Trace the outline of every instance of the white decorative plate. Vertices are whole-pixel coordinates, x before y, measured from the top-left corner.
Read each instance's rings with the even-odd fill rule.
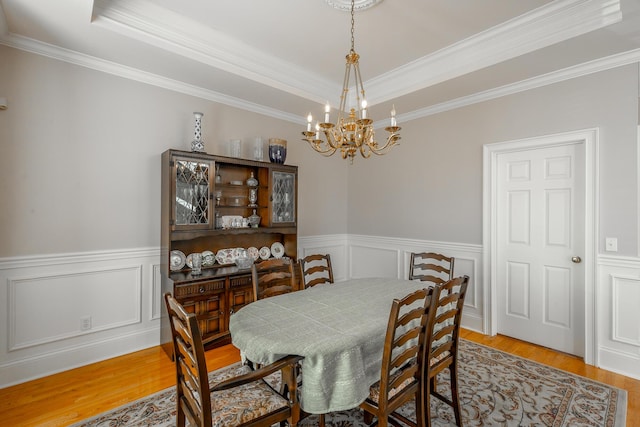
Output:
[[[263,246],[259,251],[259,255],[262,260],[267,260],[270,256],[271,255],[270,250],[267,246]]]
[[[220,264],[233,264],[234,262],[233,252],[236,248],[231,248],[227,249],[222,249],[217,252],[215,257],[216,261]]]
[[[188,254],[186,258],[186,264],[189,268],[193,268],[192,261],[192,255],[194,254]]]
[[[236,259],[245,255],[246,253],[245,249],[240,247],[236,248],[234,248],[232,252],[233,261],[234,263]]]
[[[257,248],[255,247],[249,247],[247,250],[247,254],[255,261],[260,257],[259,252]]]
[[[276,258],[282,258],[285,252],[284,247],[280,242],[274,242],[271,246],[271,251],[272,255]]]
[[[207,250],[202,252],[202,259],[203,257],[202,264],[204,266],[213,266],[215,263],[215,254],[211,251]]]
[[[170,270],[173,271],[178,271],[182,269],[185,265],[186,259],[185,254],[181,251],[177,250],[173,250],[170,254]]]

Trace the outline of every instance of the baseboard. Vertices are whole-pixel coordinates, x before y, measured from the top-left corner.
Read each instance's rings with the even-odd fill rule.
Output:
[[[72,369],[158,345],[159,341],[159,326],[125,335],[120,335],[109,339],[87,343],[53,352],[29,357],[5,364],[0,365],[0,377],[2,381],[0,388],[4,388],[13,385]]]

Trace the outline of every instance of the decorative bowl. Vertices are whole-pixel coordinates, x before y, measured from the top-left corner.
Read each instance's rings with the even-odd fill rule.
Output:
[[[228,205],[233,206],[246,206],[247,204],[247,196],[231,196],[227,198],[227,201]]]
[[[272,163],[280,164],[284,164],[286,159],[287,149],[287,141],[283,139],[273,138],[269,138],[269,158]]]
[[[248,217],[248,219],[249,223],[252,228],[258,228],[261,220],[261,218],[260,216],[256,214],[256,210],[254,208],[253,213],[253,214]]]

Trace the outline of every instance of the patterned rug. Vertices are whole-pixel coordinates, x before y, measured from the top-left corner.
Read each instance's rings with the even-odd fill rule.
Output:
[[[625,427],[627,396],[625,391],[465,340],[461,340],[461,350],[459,354],[459,382],[463,421],[465,426],[594,426]],[[175,425],[175,391],[172,387],[74,425],[72,427],[114,427],[119,426],[150,427],[166,427]],[[358,409],[328,414],[326,420],[328,426],[347,427],[366,427]],[[432,398],[432,426],[447,426],[456,425],[451,408]],[[415,420],[413,405],[408,404],[400,410],[406,415]],[[302,421],[299,425],[306,427],[317,425],[317,418],[312,416]],[[445,391],[447,382],[444,377],[438,384]]]

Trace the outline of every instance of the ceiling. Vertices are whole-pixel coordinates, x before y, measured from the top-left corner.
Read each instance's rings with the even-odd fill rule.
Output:
[[[346,0],[62,0],[0,0],[0,43],[99,70],[244,109],[303,124],[309,111],[320,115],[325,102],[338,105],[347,54],[350,48],[350,13],[339,8]],[[601,70],[640,61],[640,0],[356,0],[355,27],[355,49],[360,55],[360,65],[371,116],[376,120],[387,118],[392,105],[397,109],[399,122]]]

